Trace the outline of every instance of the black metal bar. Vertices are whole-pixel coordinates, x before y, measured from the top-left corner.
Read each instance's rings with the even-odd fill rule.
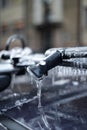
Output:
[[[64,61],[60,64],[58,65],[60,66],[62,66],[69,67],[77,68],[82,69],[80,68],[84,69],[87,69],[87,63],[79,63],[79,61],[77,65],[76,62],[70,61]]]

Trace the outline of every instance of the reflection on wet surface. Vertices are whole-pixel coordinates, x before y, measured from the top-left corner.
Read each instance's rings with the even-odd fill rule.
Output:
[[[42,103],[42,107],[38,109],[38,103],[37,90],[32,92],[33,93],[29,93],[19,96],[21,95],[14,95],[13,97],[0,101],[0,110],[7,115],[19,121],[30,128],[34,130],[70,130],[68,129],[75,130],[86,130],[87,128],[87,103],[86,105],[87,99],[87,91],[86,82],[80,82],[64,79],[63,80],[62,84],[60,79],[59,81],[61,82],[57,85],[51,86],[47,85],[47,90],[45,86],[42,86],[42,95],[41,99]],[[49,80],[46,79],[46,82],[49,82]],[[78,98],[77,96],[78,94]]]
[[[58,77],[54,75],[54,79],[52,79],[49,75],[49,78],[46,77],[42,82],[41,91],[40,91],[36,89],[40,86],[35,87],[24,93],[19,92],[14,93],[14,90],[12,93],[9,89],[5,91],[5,94],[4,96],[2,92],[1,94],[0,105],[0,111],[8,116],[15,119],[23,124],[29,128],[29,130],[75,130],[87,130],[87,103],[86,105],[87,99],[87,86],[86,75],[85,78],[85,82],[83,77],[83,80],[81,75],[80,77],[78,74],[78,80],[73,77],[66,78],[64,77],[61,78],[61,74],[60,73],[60,77]],[[8,94],[8,96],[6,99],[6,94]],[[36,85],[36,82],[34,82],[34,85]],[[38,100],[39,102],[39,108],[38,105]],[[2,129],[3,130],[3,127],[1,125]],[[53,75],[51,72],[51,76]],[[9,93],[10,94],[12,95],[9,96]],[[41,97],[40,95],[41,93]],[[40,103],[41,101],[41,105]]]
[[[55,130],[61,129],[59,130],[74,130],[72,129],[83,130],[83,129],[86,130],[87,128],[87,106],[86,101],[87,103],[87,98],[85,97],[86,98],[82,98],[75,101],[70,102],[65,104],[59,105],[60,104],[56,102],[49,104],[47,104],[43,107],[41,109],[42,112],[38,111],[38,107],[34,104],[30,103],[25,104],[19,108],[17,108],[17,107],[6,112],[6,116],[7,115],[14,118],[33,129],[38,130],[46,130],[50,129]]]

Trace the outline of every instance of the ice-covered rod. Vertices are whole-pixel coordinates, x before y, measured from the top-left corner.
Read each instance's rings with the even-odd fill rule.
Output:
[[[73,48],[62,48],[60,49],[56,48],[52,50],[51,48],[51,53],[49,53],[45,59],[39,62],[39,64],[32,66],[34,67],[29,67],[29,71],[30,69],[34,75],[38,78],[40,78],[44,75],[47,75],[48,71],[56,66],[61,65],[62,67],[63,60],[73,58],[82,58],[87,57],[87,50],[86,52],[87,48],[87,47],[77,47],[79,48],[75,47]]]

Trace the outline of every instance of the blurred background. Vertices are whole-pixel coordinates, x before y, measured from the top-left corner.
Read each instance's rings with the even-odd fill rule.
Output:
[[[6,41],[9,36],[13,34],[22,34],[26,37],[27,41],[27,45],[33,49],[35,51],[44,51],[52,47],[59,47],[82,46],[86,46],[87,44],[87,0],[72,0],[74,1],[68,0],[0,0],[0,50],[4,48]]]

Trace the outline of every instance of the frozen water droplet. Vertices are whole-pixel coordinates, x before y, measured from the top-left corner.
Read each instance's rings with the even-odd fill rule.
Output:
[[[21,110],[21,107],[20,106],[16,107],[19,109],[17,110]]]
[[[38,101],[38,108],[41,108],[42,107],[41,102],[41,90],[42,84],[42,80],[36,80],[37,93]]]

